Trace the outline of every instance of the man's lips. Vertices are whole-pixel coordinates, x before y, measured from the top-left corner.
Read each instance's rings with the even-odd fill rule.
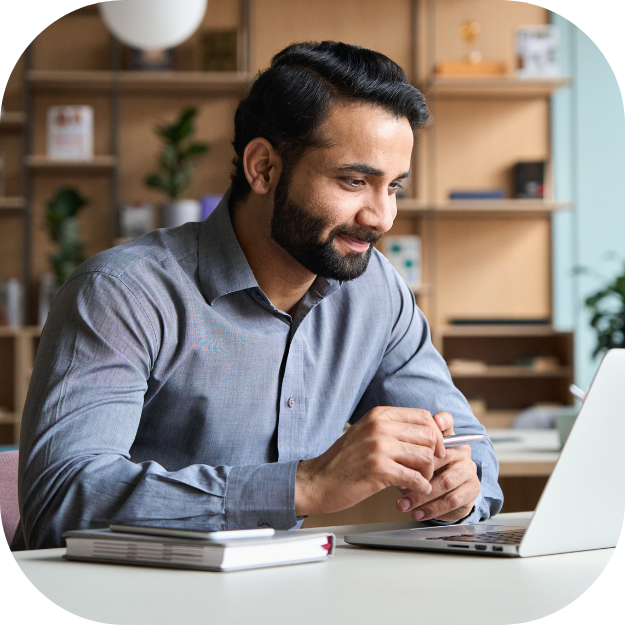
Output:
[[[343,234],[339,234],[336,238],[340,239],[342,243],[352,251],[361,253],[366,251],[370,248],[370,243],[355,239]]]

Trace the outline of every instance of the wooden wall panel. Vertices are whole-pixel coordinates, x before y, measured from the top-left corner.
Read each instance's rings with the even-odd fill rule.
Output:
[[[550,229],[548,221],[535,219],[506,220],[502,219],[474,220],[449,219],[438,221],[436,230],[437,261],[436,265],[437,307],[436,324],[443,324],[455,317],[525,318],[548,317],[551,311],[549,271],[550,263]]]
[[[291,43],[309,40],[336,40],[371,48],[387,55],[409,72],[411,65],[411,51],[410,30],[411,8],[410,0],[387,0],[381,4],[378,0],[318,0],[314,2],[294,1],[256,0],[256,20],[254,25],[256,44],[255,64],[258,69],[267,67],[273,55]]]
[[[22,249],[23,227],[22,216],[16,211],[5,211],[0,216],[0,280],[7,278],[22,278]]]
[[[512,168],[516,161],[549,160],[549,102],[545,99],[529,99],[524,100],[439,100],[436,104],[436,200],[446,200],[451,190],[465,189],[476,190],[503,186],[511,195],[512,189]]]
[[[111,36],[99,15],[79,14],[67,16],[56,21],[43,31],[36,39],[33,46],[33,68],[43,70],[105,70],[111,68]]]
[[[21,57],[14,68],[9,77],[6,89],[2,98],[2,105],[5,111],[15,111],[22,110],[22,75],[24,64],[23,56]]]

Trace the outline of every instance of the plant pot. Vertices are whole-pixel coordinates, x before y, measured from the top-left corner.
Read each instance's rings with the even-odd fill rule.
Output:
[[[179,200],[174,200],[160,206],[159,217],[159,224],[161,228],[176,227],[188,222],[195,222],[200,221],[200,214],[201,206],[199,201],[191,199],[183,199]]]

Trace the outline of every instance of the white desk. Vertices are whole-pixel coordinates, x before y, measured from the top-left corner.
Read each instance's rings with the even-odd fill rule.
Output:
[[[382,625],[388,623],[460,623],[464,625],[500,625],[504,623],[527,622],[557,611],[583,593],[601,573],[612,553],[613,549],[524,559],[501,559],[473,556],[368,549],[349,546],[340,541],[334,557],[326,562],[229,573],[218,573],[70,562],[62,560],[63,549],[21,552],[15,554],[18,564],[36,588],[61,607],[88,619],[124,625],[228,624],[251,623],[255,625],[293,623],[306,625],[335,624]],[[356,531],[411,527],[413,523],[328,528],[339,536]],[[505,515],[509,521],[528,513]]]

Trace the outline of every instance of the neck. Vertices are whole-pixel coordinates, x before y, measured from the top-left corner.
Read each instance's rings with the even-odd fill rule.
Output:
[[[240,246],[260,287],[276,309],[286,312],[293,315],[299,302],[317,277],[301,265],[271,238],[271,218],[273,211],[273,194],[269,197],[250,193],[245,200],[234,205],[232,209],[232,224]]]

